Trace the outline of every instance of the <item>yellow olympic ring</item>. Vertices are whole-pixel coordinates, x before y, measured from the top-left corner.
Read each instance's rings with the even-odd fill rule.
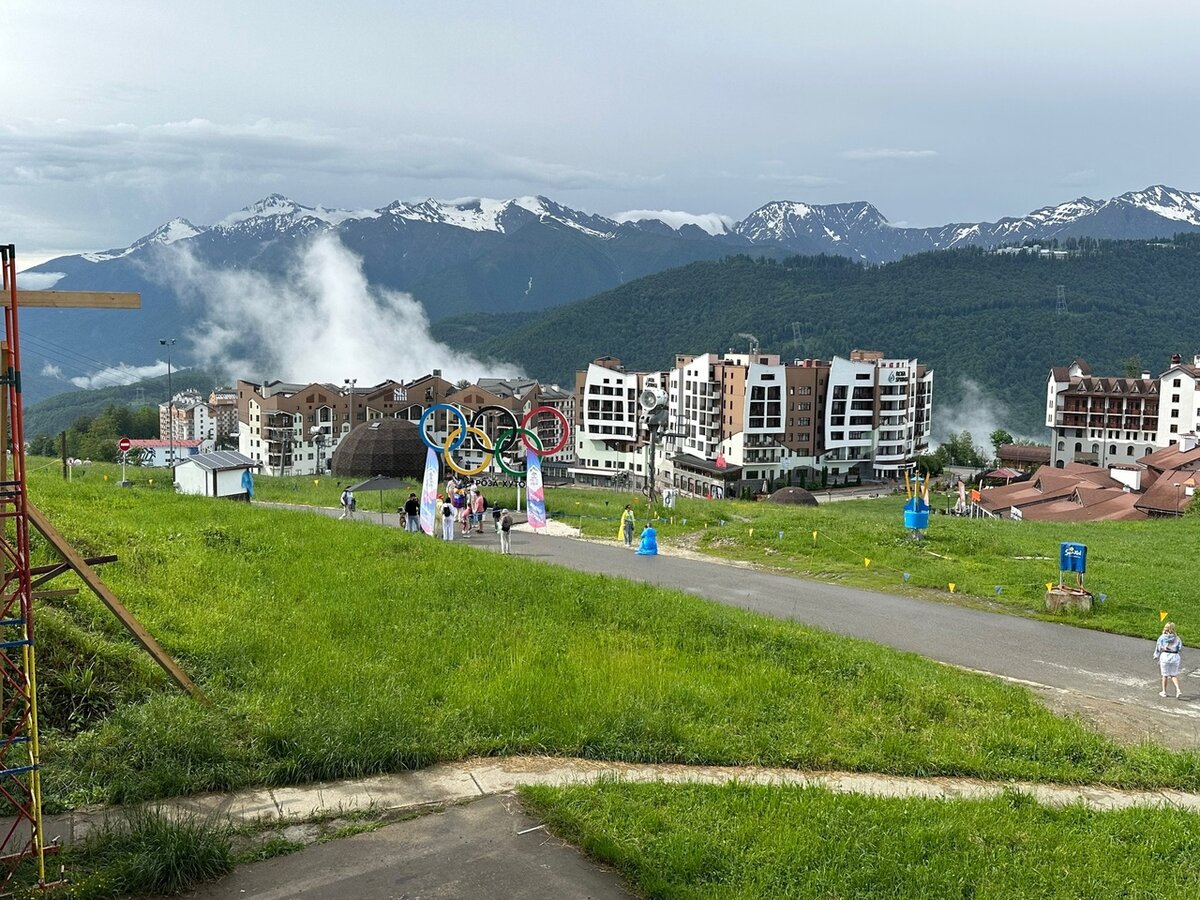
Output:
[[[456,426],[446,437],[443,452],[443,456],[447,465],[455,472],[466,477],[474,477],[483,473],[492,462],[493,457],[491,441],[486,432],[479,428],[470,425],[466,430],[467,434],[478,438],[485,452],[483,461],[477,468],[469,469],[459,466],[453,458],[452,453],[448,448],[453,446],[462,430],[462,426]]]

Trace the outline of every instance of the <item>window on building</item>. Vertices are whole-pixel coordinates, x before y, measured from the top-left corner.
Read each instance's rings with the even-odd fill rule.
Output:
[[[1116,445],[1110,445],[1109,450],[1109,455],[1116,455],[1117,451]]]
[[[833,388],[833,392],[832,396],[834,400],[845,400],[847,397],[847,385],[835,385]]]
[[[1173,423],[1170,427],[1170,433],[1174,434],[1178,433],[1178,425]]]
[[[1082,453],[1082,444],[1076,441],[1074,449],[1076,453]]]
[[[1133,457],[1135,453],[1135,449],[1133,445],[1129,445],[1127,449],[1127,456]]]
[[[1172,397],[1172,403],[1179,403],[1180,401],[1180,395],[1178,394],[1173,394]]]
[[[1181,385],[1181,379],[1176,377],[1173,381],[1173,385],[1172,386],[1177,388],[1182,386]]]
[[[1065,442],[1060,440],[1057,445],[1057,449],[1060,453],[1065,450]]]

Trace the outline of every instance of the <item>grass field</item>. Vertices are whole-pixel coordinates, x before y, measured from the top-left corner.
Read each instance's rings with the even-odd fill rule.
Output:
[[[933,516],[925,540],[914,541],[902,527],[902,497],[886,496],[877,499],[844,501],[814,507],[784,507],[763,503],[680,499],[675,511],[654,514],[661,542],[689,547],[718,557],[747,561],[803,577],[1014,611],[1027,615],[1068,620],[1075,625],[1149,638],[1159,634],[1162,610],[1179,623],[1186,643],[1188,622],[1200,622],[1200,597],[1189,587],[1200,580],[1200,555],[1192,551],[1200,537],[1200,517],[1112,523],[1049,523]],[[647,521],[644,496],[578,488],[547,488],[549,515],[583,530],[585,536],[616,541],[620,510],[626,502],[634,504],[639,526]],[[1044,612],[1045,585],[1058,579],[1058,543],[1069,540],[1088,545],[1087,587],[1106,598],[1089,614],[1049,615]],[[256,479],[257,500],[336,507],[344,479],[290,477]],[[358,498],[362,519],[370,512],[395,512],[408,492],[362,492]],[[515,489],[493,488],[487,492],[493,504],[515,508]],[[159,472],[154,488],[162,488],[165,473]],[[107,470],[96,466],[92,479]],[[156,477],[151,469],[142,478]]]
[[[584,787],[528,788],[523,791],[554,831],[620,871],[652,898],[821,898],[892,897],[919,900],[1042,898],[1054,900],[1124,897],[1200,896],[1200,817],[1176,811],[1139,809],[1097,812],[1077,807],[1051,810],[1015,793],[988,801],[940,801],[837,795],[823,789],[734,785],[724,787],[611,783]]]
[[[679,593],[497,556],[365,524],[80,479],[71,485],[44,473],[31,483],[32,496],[82,552],[120,554],[102,573],[119,595],[208,692],[215,705],[208,709],[178,694],[124,641],[111,617],[87,595],[57,601],[41,632],[42,684],[52,695],[64,676],[87,685],[93,702],[70,714],[68,700],[79,692],[59,686],[58,714],[49,713],[45,784],[56,805],[132,800],[255,783],[285,783],[398,769],[477,754],[550,753],[628,760],[764,764],[886,772],[1200,787],[1200,757],[1146,746],[1121,747],[1045,711],[1027,691],[884,649],[718,606]]]

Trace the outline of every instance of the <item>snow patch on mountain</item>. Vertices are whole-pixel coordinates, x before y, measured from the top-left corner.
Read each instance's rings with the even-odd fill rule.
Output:
[[[381,214],[377,210],[350,210],[324,207],[320,206],[310,207],[297,203],[282,195],[275,193],[222,219],[215,227],[228,230],[251,220],[266,220],[275,219],[292,224],[304,219],[312,219],[331,227],[335,227],[346,221],[354,219],[375,218]]]

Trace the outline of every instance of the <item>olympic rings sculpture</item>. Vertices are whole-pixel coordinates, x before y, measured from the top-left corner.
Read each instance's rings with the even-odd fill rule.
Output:
[[[418,422],[419,435],[425,446],[442,456],[447,466],[455,472],[466,477],[475,477],[483,473],[494,461],[503,472],[511,477],[520,478],[525,474],[523,469],[514,470],[505,463],[503,456],[518,435],[526,448],[538,456],[554,455],[565,447],[570,437],[569,422],[560,410],[547,406],[534,407],[518,421],[515,413],[506,407],[491,404],[476,410],[469,423],[464,412],[449,404],[442,403],[432,405],[424,411]],[[527,427],[536,415],[543,412],[549,413],[562,423],[562,437],[552,448],[544,448],[540,437]],[[457,419],[458,424],[450,430],[441,446],[431,442],[426,433],[425,424],[428,417],[442,409]],[[494,445],[484,429],[477,424],[486,415],[494,411],[506,414],[512,422],[511,426],[500,432]],[[470,437],[472,446],[483,451],[483,461],[474,468],[461,467],[452,454],[464,445]]]

